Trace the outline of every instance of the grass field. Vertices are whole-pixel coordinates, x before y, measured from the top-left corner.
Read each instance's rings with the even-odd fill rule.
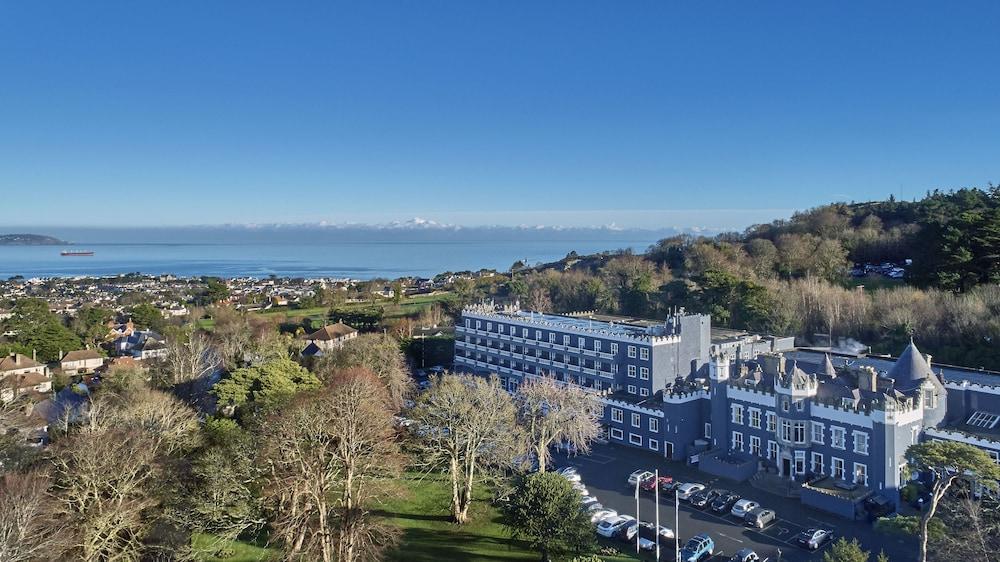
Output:
[[[401,541],[397,548],[388,554],[387,559],[392,562],[438,562],[453,561],[474,562],[537,561],[540,555],[527,549],[525,545],[511,540],[499,521],[499,513],[489,501],[489,491],[484,488],[479,490],[471,511],[471,522],[461,526],[452,523],[449,516],[450,486],[445,475],[421,475],[410,473],[403,477],[402,488],[407,491],[405,496],[384,505],[376,512],[401,530]],[[268,556],[276,556],[277,552],[238,542],[233,548],[235,556],[222,559],[209,556],[202,558],[202,562],[259,562],[269,560]],[[601,557],[608,562],[636,561],[632,555]],[[195,546],[210,546],[210,537],[202,535],[195,537]]]

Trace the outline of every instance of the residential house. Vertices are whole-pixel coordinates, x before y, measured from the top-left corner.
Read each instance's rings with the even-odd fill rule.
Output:
[[[85,349],[67,352],[60,360],[60,367],[63,373],[70,376],[89,374],[99,369],[104,365],[105,359],[102,355],[95,350],[91,349]]]
[[[307,343],[301,354],[304,356],[312,356],[317,357],[322,356],[326,352],[341,348],[346,342],[357,337],[358,331],[352,327],[341,322],[335,324],[327,325],[312,333],[303,337]]]
[[[47,366],[21,354],[13,353],[0,359],[0,401],[7,404],[19,396],[34,392],[39,393],[51,392],[51,376]]]

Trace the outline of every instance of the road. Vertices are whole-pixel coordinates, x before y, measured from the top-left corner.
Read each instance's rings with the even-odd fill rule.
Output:
[[[567,458],[561,454],[555,459],[558,466],[571,465],[577,467],[583,483],[602,504],[623,514],[635,516],[636,506],[633,488],[627,485],[627,476],[635,469],[660,470],[661,475],[669,475],[682,482],[700,482],[710,487],[727,489],[759,502],[765,507],[775,510],[780,519],[762,531],[746,527],[733,517],[696,509],[684,502],[680,503],[678,535],[682,542],[699,533],[708,533],[715,541],[716,547],[712,562],[723,562],[741,548],[753,548],[758,554],[771,556],[775,561],[780,548],[782,561],[795,562],[820,561],[823,551],[810,552],[795,545],[795,535],[809,527],[831,528],[837,537],[857,538],[864,548],[872,552],[872,559],[883,548],[893,562],[909,562],[916,559],[916,540],[875,532],[869,523],[848,521],[802,505],[798,500],[777,496],[755,489],[748,484],[715,478],[682,463],[668,461],[653,453],[611,444],[595,446],[590,455]],[[674,497],[660,497],[660,524],[675,530]],[[640,520],[653,521],[655,509],[653,493],[641,492],[639,506]],[[674,544],[661,545],[661,561],[672,561]],[[634,550],[634,544],[619,543],[619,550]]]

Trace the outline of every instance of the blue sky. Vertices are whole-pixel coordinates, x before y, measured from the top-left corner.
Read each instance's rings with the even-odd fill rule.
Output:
[[[258,222],[381,222],[419,217],[450,223],[738,227],[829,201],[918,196],[927,190],[1000,181],[1000,2],[514,2],[510,1],[401,2],[7,2],[0,5],[0,189],[6,225],[162,225]]]

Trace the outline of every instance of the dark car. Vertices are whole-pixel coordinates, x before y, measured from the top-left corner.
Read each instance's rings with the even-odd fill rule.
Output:
[[[832,540],[833,536],[833,531],[824,529],[814,528],[810,528],[796,536],[796,542],[801,546],[810,550],[817,550],[826,543]]]
[[[713,512],[720,513],[729,513],[735,503],[741,499],[740,495],[730,492],[721,495],[712,501],[710,505]]]
[[[661,476],[658,478],[650,478],[641,482],[640,485],[640,489],[647,492],[654,492],[658,486],[662,491],[664,487],[673,484],[673,478],[669,476]]]
[[[690,504],[695,507],[702,509],[709,505],[713,501],[720,496],[724,494],[729,494],[730,492],[726,490],[710,489],[712,490],[705,489],[691,496],[690,500]]]
[[[865,500],[864,505],[866,511],[870,522],[887,515],[895,511],[895,505],[887,499],[881,496],[874,496]]]

